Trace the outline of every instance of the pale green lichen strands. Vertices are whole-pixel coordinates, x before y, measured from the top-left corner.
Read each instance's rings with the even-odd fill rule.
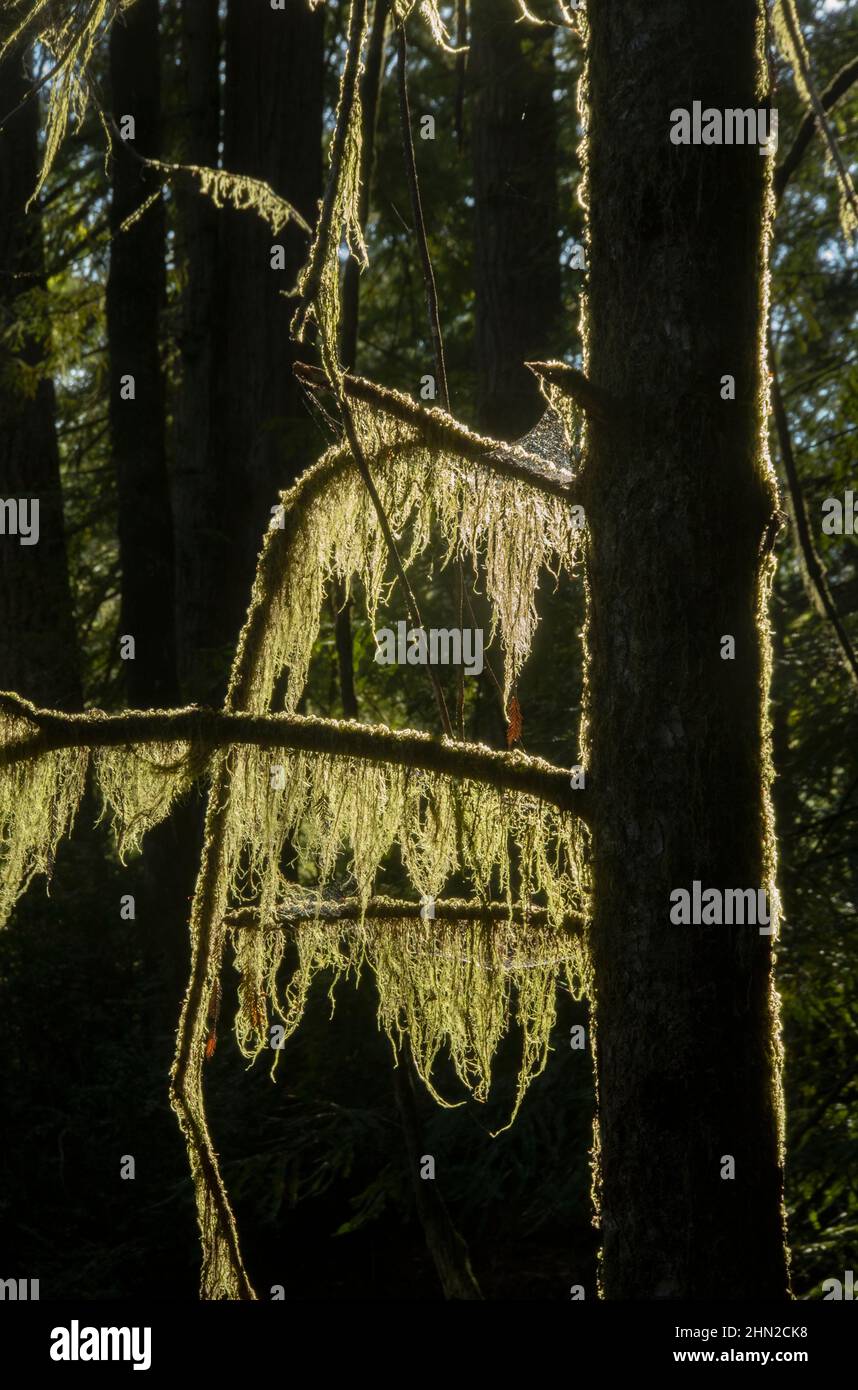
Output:
[[[130,852],[139,850],[143,835],[169,815],[175,803],[204,773],[208,761],[202,754],[194,754],[185,742],[153,743],[96,750],[93,755],[93,766],[103,802],[102,816],[109,818],[121,861]]]
[[[456,47],[440,12],[437,0],[394,0],[393,12],[395,20],[399,23],[404,23],[417,8],[425,21],[436,44],[447,52],[454,54],[465,51]]]
[[[559,929],[568,914],[583,911],[580,822],[537,798],[413,768],[356,759],[338,754],[297,753],[243,746],[229,753],[229,810],[222,858],[231,907],[255,901],[264,921],[272,918],[289,887],[279,870],[287,840],[295,844],[303,870],[322,887],[346,873],[361,901],[368,902],[374,891],[376,877],[392,847],[398,845],[411,885],[419,896],[438,896],[452,872],[466,872],[481,900],[491,896],[493,882],[507,900],[528,901],[533,893],[544,893],[550,922]]]
[[[50,878],[59,842],[70,832],[85,789],[88,771],[91,767],[102,798],[102,818],[109,818],[121,859],[139,848],[144,834],[168,815],[174,804],[206,771],[208,756],[183,740],[166,743],[130,744],[101,749],[73,748],[38,751],[0,767],[0,926],[4,925],[17,901],[38,873]],[[26,717],[26,702],[20,702],[21,713],[0,705],[0,748],[38,737],[38,725]],[[96,723],[104,715],[94,710],[82,722]]]
[[[29,202],[36,198],[51,171],[57,154],[71,122],[81,125],[90,94],[85,74],[96,46],[107,33],[121,11],[130,7],[134,0],[81,0],[60,4],[39,0],[13,29],[0,50],[0,59],[20,41],[39,44],[44,48],[56,69],[49,83],[43,159],[37,183]]]
[[[238,211],[253,211],[265,221],[275,237],[290,222],[297,224],[302,230],[310,234],[312,229],[293,205],[276,193],[266,181],[242,174],[236,174],[220,168],[147,159],[146,164],[172,178],[179,176],[190,177],[196,182],[202,195],[210,198],[215,207],[219,209],[229,205]]]
[[[41,874],[50,879],[59,842],[70,831],[85,788],[89,754],[86,749],[64,749],[42,753],[0,769],[0,927],[5,925],[14,906],[36,875]],[[27,720],[0,707],[0,746],[31,737],[35,727]]]
[[[340,310],[340,247],[343,241],[362,267],[367,264],[367,253],[360,217],[360,184],[362,129],[360,82],[367,31],[367,0],[351,0],[348,25],[348,51],[341,81],[334,134],[330,150],[331,172],[328,189],[321,205],[315,238],[297,286],[299,304],[293,319],[292,330],[297,341],[304,342],[311,321],[318,326],[322,359],[330,375],[335,378],[338,368],[338,341]]]
[[[275,928],[238,927],[233,930],[234,962],[240,978],[236,1031],[243,1054],[252,1060],[268,1049],[271,1019],[280,1019],[284,1042],[297,1028],[314,978],[328,975],[331,1002],[338,982],[370,968],[378,985],[378,1024],[391,1042],[395,1058],[407,1044],[422,1080],[439,1105],[459,1104],[440,1094],[432,1076],[439,1058],[449,1056],[458,1079],[479,1102],[488,1099],[494,1056],[512,1025],[518,1027],[522,1051],[511,1124],[531,1080],[545,1068],[556,1014],[556,991],[564,985],[579,998],[587,978],[582,943],[571,930],[500,921],[491,923],[461,918],[455,922],[390,915],[347,924],[316,920],[303,921],[288,930],[288,901]],[[294,960],[281,995],[277,979],[289,938],[294,942]],[[282,1054],[275,1048],[273,1067]]]
[[[412,769],[335,757],[242,749],[233,751],[230,784],[231,811],[224,855],[231,907],[256,902],[261,927],[282,920],[291,905],[314,900],[282,877],[280,866],[287,841],[298,848],[302,878],[314,877],[320,896],[331,881],[354,880],[358,900],[366,907],[385,859],[396,844],[413,889],[423,899],[439,897],[451,875],[463,872],[483,903],[496,891],[511,905],[544,897],[548,921],[538,929],[467,923],[462,936],[441,922],[401,923],[386,934],[383,923],[364,921],[332,933],[330,922],[303,922],[297,933],[298,964],[280,1004],[274,983],[283,952],[283,932],[241,931],[235,940],[241,981],[237,1036],[244,1055],[255,1058],[267,1045],[267,998],[289,1034],[298,1026],[313,977],[331,968],[337,978],[369,963],[379,983],[379,1022],[393,1042],[409,1037],[420,1077],[439,1101],[431,1073],[441,1050],[448,1049],[459,1079],[482,1101],[488,1093],[493,1057],[514,1016],[523,1038],[516,1109],[531,1078],[544,1067],[553,1017],[558,970],[582,984],[586,979],[586,959],[581,942],[567,934],[568,922],[586,913],[583,833],[575,819],[532,797]],[[442,951],[435,941],[437,931],[449,933]],[[272,787],[271,763],[282,772]]]
[[[497,631],[505,656],[504,684],[507,697],[528,656],[537,621],[536,596],[541,572],[574,571],[582,538],[578,519],[566,501],[429,442],[418,429],[359,401],[353,407],[354,422],[393,534],[409,538],[402,556],[406,569],[440,535],[443,565],[458,555],[470,561],[475,573],[483,565],[492,614],[492,632]],[[264,642],[258,642],[254,681],[248,708],[260,713],[268,709],[278,676],[288,670],[285,708],[293,712],[303,691],[326,592],[334,577],[347,588],[355,577],[360,580],[372,626],[389,582],[389,555],[375,509],[348,451],[337,446],[281,499],[281,510],[268,536],[256,579],[251,609],[262,608],[269,612]]]

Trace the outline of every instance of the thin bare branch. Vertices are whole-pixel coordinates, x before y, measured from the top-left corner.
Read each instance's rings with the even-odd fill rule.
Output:
[[[817,111],[810,111],[805,116],[790,149],[776,171],[774,178],[774,188],[776,199],[780,201],[787,184],[797,169],[819,126]],[[840,99],[858,80],[858,56],[842,67],[819,98],[823,112],[828,113]]]
[[[432,340],[438,391],[442,408],[449,412],[449,397],[436,287],[423,214],[412,132],[407,76],[407,44],[405,22],[400,21],[397,33],[397,75],[400,121],[404,160],[411,204],[415,235],[419,252],[424,283],[430,332]]]
[[[775,425],[788,486],[788,503],[800,553],[802,575],[807,592],[817,611],[830,622],[845,666],[854,684],[858,687],[858,657],[839,613],[829,585],[825,568],[815,546],[791,440],[788,422],[777,375],[773,370],[772,377],[772,400]]]
[[[817,88],[799,19],[792,0],[780,0],[780,14],[783,20],[784,34],[798,87],[808,101],[833,163],[840,188],[843,208],[848,208],[852,228],[858,227],[858,199],[851,175],[843,157],[836,134],[827,118],[826,109]],[[849,225],[849,220],[844,216],[844,229]]]
[[[578,404],[588,416],[608,425],[617,425],[625,419],[628,410],[601,388],[595,385],[579,370],[565,363],[557,361],[546,362],[532,361],[524,364],[539,377],[558,387]]]
[[[422,629],[423,624],[418,603],[400,556],[390,523],[372,478],[367,460],[355,425],[351,407],[345,394],[340,391],[339,404],[345,432],[354,461],[360,473],[375,510],[393,566],[402,589],[409,622],[413,628]],[[425,667],[431,683],[443,730],[448,738],[453,738],[453,730],[442,687],[436,669],[432,665]]]

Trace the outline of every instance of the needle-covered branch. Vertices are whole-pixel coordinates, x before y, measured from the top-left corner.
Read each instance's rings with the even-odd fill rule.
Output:
[[[253,715],[190,706],[179,710],[142,710],[109,715],[97,710],[78,715],[39,709],[13,694],[0,693],[0,710],[32,722],[33,732],[0,747],[0,768],[58,749],[100,749],[144,744],[185,742],[202,752],[238,745],[348,757],[370,762],[409,767],[487,784],[497,789],[532,795],[587,820],[591,811],[588,791],[571,789],[569,773],[540,758],[492,750],[482,745],[459,743],[410,730],[395,731],[379,726],[286,714]]]

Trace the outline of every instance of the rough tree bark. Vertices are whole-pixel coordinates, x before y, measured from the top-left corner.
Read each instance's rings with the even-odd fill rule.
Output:
[[[41,219],[36,206],[25,212],[25,206],[35,187],[38,167],[38,103],[32,99],[7,121],[0,138],[0,498],[7,501],[39,499],[38,543],[23,545],[8,525],[0,536],[0,682],[41,703],[76,709],[81,705],[81,690],[77,642],[68,577],[53,382],[39,371],[45,359],[45,341],[29,334],[22,343],[5,339],[15,329],[25,296],[46,289]],[[0,111],[4,116],[18,107],[30,86],[30,78],[18,52],[0,64]],[[21,388],[21,365],[34,376],[35,386],[31,394]]]
[[[589,9],[589,375],[626,413],[626,423],[592,419],[584,502],[589,524],[589,776],[593,790],[596,1040],[604,1297],[619,1298],[785,1298],[788,1286],[782,1201],[781,1099],[777,1004],[772,982],[772,940],[753,926],[678,926],[670,921],[670,892],[700,879],[706,888],[772,888],[775,870],[766,707],[770,645],[765,605],[776,496],[765,443],[764,331],[767,203],[771,166],[755,147],[674,146],[669,139],[670,111],[696,100],[721,109],[767,107],[763,0],[733,0],[689,6],[678,0],[654,0],[646,6],[598,4]],[[736,400],[721,399],[721,376],[735,375]],[[721,660],[721,638],[735,636],[736,660]],[[735,1180],[720,1176],[725,1154],[735,1158]]]
[[[114,119],[121,130],[122,117],[133,116],[136,130],[126,149],[117,135],[113,156],[110,265],[106,294],[109,359],[110,427],[117,480],[120,559],[122,569],[120,631],[135,639],[135,658],[123,663],[128,702],[138,707],[169,704],[178,698],[175,633],[173,528],[166,459],[164,389],[159,352],[159,315],[165,299],[165,231],[163,202],[158,198],[126,232],[119,228],[158,187],[159,179],[133,156],[160,157],[161,92],[158,0],[140,0],[111,27],[110,68]],[[134,399],[122,398],[123,378],[134,377]]]
[[[475,218],[475,247],[477,418],[479,428],[507,440],[523,434],[536,423],[544,406],[532,374],[523,366],[525,360],[554,355],[560,305],[553,30],[533,29],[516,21],[521,15],[515,0],[472,0],[468,83],[472,93],[471,117]]]

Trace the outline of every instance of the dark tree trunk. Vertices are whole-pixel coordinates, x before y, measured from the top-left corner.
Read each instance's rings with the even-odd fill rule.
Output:
[[[120,632],[135,637],[135,658],[123,662],[129,706],[142,708],[178,704],[174,531],[166,448],[166,399],[160,359],[159,315],[165,303],[165,216],[160,197],[127,232],[118,230],[160,183],[134,156],[161,156],[161,89],[158,0],[139,0],[111,29],[110,60],[114,120],[120,125],[124,114],[135,117],[135,138],[124,147],[117,136],[113,165],[112,238],[107,294],[111,432],[118,484],[120,565],[122,575]],[[198,828],[193,802],[188,801],[147,836],[143,857],[129,886],[136,898],[136,914],[150,976],[161,983],[151,992],[150,1024],[162,1044],[168,1044],[187,964],[186,904],[193,885],[193,860]],[[121,399],[121,380],[130,373],[134,378],[134,400]]]
[[[122,576],[120,634],[134,636],[135,657],[123,663],[129,704],[136,707],[173,705],[178,697],[175,636],[173,527],[166,461],[164,388],[159,353],[159,315],[165,299],[165,229],[163,203],[159,197],[126,232],[119,229],[158,187],[159,181],[134,156],[160,156],[161,90],[157,0],[140,0],[111,27],[110,64],[114,120],[121,126],[123,116],[134,116],[136,136],[125,145],[117,136],[114,149],[111,215],[111,254],[106,296],[109,355],[110,423],[118,493],[118,528]],[[122,399],[123,378],[134,377],[134,399]]]
[[[468,83],[472,93],[471,130],[474,175],[477,404],[478,426],[503,438],[519,437],[535,424],[545,405],[524,360],[553,355],[559,321],[560,299],[553,43],[553,30],[534,30],[515,20],[521,16],[515,0],[472,0]]]
[[[180,680],[183,698],[204,702],[211,697],[224,662],[215,651],[212,587],[226,571],[230,543],[222,521],[224,487],[215,469],[213,376],[215,343],[212,329],[216,310],[218,209],[191,184],[176,188],[179,253],[184,273],[179,347],[181,375],[175,402],[174,466],[177,632]],[[218,0],[183,0],[181,18],[182,93],[184,142],[178,152],[180,161],[210,168],[218,164],[220,109]]]
[[[36,377],[46,355],[45,342],[29,333],[22,344],[9,344],[5,334],[15,327],[27,295],[46,288],[41,219],[36,206],[25,212],[25,204],[35,189],[38,165],[38,104],[32,100],[7,121],[0,137],[0,501],[38,500],[38,542],[22,545],[20,534],[0,534],[0,684],[44,705],[77,708],[81,702],[79,660],[67,565],[53,381],[40,375],[31,394],[21,384],[22,368]],[[19,105],[31,82],[18,54],[0,64],[0,111],[4,117]],[[29,528],[34,515],[31,505],[24,521]]]
[[[777,1003],[772,984],[772,940],[755,926],[674,925],[669,914],[672,889],[693,887],[773,889],[775,871],[766,708],[770,648],[766,612],[774,486],[766,449],[762,363],[766,261],[764,231],[770,163],[753,147],[675,146],[669,137],[671,111],[677,107],[755,108],[767,105],[763,0],[733,0],[689,6],[678,0],[655,0],[646,6],[606,3],[589,9],[589,375],[616,403],[613,422],[590,423],[585,502],[589,529],[589,776],[597,801],[594,825],[594,924],[603,1286],[606,1298],[785,1298],[788,1286],[782,1201],[781,1096]],[[721,400],[721,376],[735,375],[736,400]],[[735,636],[736,660],[721,660],[721,638]],[[721,1177],[726,1155],[735,1159],[735,1179]]]
[[[318,450],[319,436],[291,372],[296,353],[288,331],[296,302],[280,293],[293,287],[308,250],[308,237],[290,223],[275,237],[258,216],[228,208],[219,213],[220,253],[216,425],[212,462],[219,490],[221,526],[230,551],[229,565],[211,579],[212,635],[230,655],[247,607],[257,554],[279,493],[310,463]],[[274,11],[267,0],[231,0],[227,13],[224,148],[224,165],[228,170],[264,179],[313,225],[322,189],[322,130],[324,58],[324,9],[298,4]],[[285,249],[285,270],[271,269],[271,247],[277,243]]]

